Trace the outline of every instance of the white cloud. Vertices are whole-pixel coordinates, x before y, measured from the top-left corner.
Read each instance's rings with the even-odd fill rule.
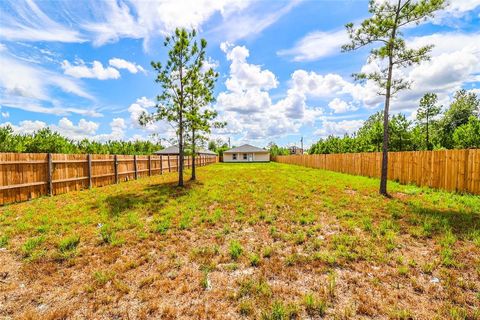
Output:
[[[116,140],[120,140],[125,138],[125,132],[126,126],[124,118],[114,118],[110,123],[110,127],[111,131],[108,133],[96,134],[100,126],[97,122],[80,119],[77,124],[73,123],[70,119],[64,117],[59,120],[57,124],[48,124],[42,121],[34,120],[24,120],[15,125],[9,122],[0,124],[0,126],[11,126],[15,133],[20,134],[31,134],[41,129],[48,128],[55,132],[57,132],[63,136],[73,140],[77,140],[87,139],[99,141]]]
[[[217,107],[221,112],[221,119],[228,123],[227,129],[215,130],[216,135],[228,134],[242,135],[242,140],[258,140],[276,137],[297,132],[302,125],[313,122],[323,111],[318,108],[309,108],[306,103],[306,97],[304,93],[293,88],[289,89],[286,96],[276,103],[272,102],[269,91],[278,86],[278,81],[275,75],[269,70],[264,69],[260,66],[248,63],[247,59],[249,55],[248,49],[242,46],[234,46],[224,42],[220,47],[227,54],[227,59],[231,62],[229,76],[226,81],[227,91],[219,93],[217,100]]]
[[[102,2],[98,5],[96,19],[93,21],[85,21],[81,27],[91,34],[95,45],[102,45],[110,42],[114,42],[121,38],[126,38],[145,39],[144,45],[148,45],[150,38],[159,35],[164,35],[172,31],[177,27],[200,28],[202,24],[209,20],[215,13],[219,13],[226,17],[250,5],[250,1],[232,0],[222,0],[218,1],[204,0],[188,0],[184,1],[160,1],[156,2],[146,1],[131,1],[127,2],[119,1],[110,1]]]
[[[339,122],[327,121],[323,121],[320,129],[317,130],[313,133],[323,138],[330,135],[337,136],[342,136],[346,134],[351,134],[358,130],[362,126],[364,122],[363,120],[344,120]]]
[[[140,117],[144,112],[148,114],[152,113],[156,104],[155,102],[145,97],[139,98],[127,108],[130,115],[130,119],[129,126],[135,129],[140,130],[148,134],[160,134],[164,136],[171,137],[175,137],[175,131],[172,127],[167,121],[163,120],[157,121],[158,122],[149,123],[144,126],[140,125],[139,120]]]
[[[212,31],[223,39],[232,42],[242,39],[257,36],[264,30],[275,23],[282,17],[293,9],[297,5],[302,1],[298,0],[292,0],[287,3],[283,2],[271,2],[253,1],[254,5],[248,10],[239,10],[233,11],[225,17],[223,23],[221,24]],[[265,3],[269,4],[265,9],[264,5]],[[280,7],[274,9],[278,4]]]
[[[345,113],[345,112],[358,110],[358,107],[357,107],[350,102],[347,102],[338,98],[335,98],[331,101],[330,101],[328,105],[330,109],[334,110],[334,113]]]
[[[37,41],[74,42],[84,42],[86,40],[79,32],[52,20],[34,1],[7,1],[5,0],[0,7],[0,38],[12,41]],[[11,12],[17,13],[10,16]]]
[[[145,69],[141,66],[132,62],[123,59],[117,58],[113,58],[109,60],[109,65],[118,69],[126,69],[131,73],[136,74],[137,72],[141,72],[146,73]]]
[[[95,100],[83,87],[77,80],[71,78],[34,64],[27,63],[12,56],[8,50],[6,49],[0,51],[0,85],[0,104],[8,107],[20,109],[28,111],[61,115],[66,115],[70,113],[74,113],[92,116],[101,116],[98,112],[81,108],[65,106],[65,103],[59,102],[52,94],[52,90],[59,89],[66,93],[91,100]]]
[[[100,80],[115,79],[120,78],[120,74],[118,70],[112,67],[103,67],[102,63],[98,61],[94,60],[91,67],[87,66],[83,61],[79,60],[77,62],[74,66],[66,60],[62,61],[62,68],[65,74],[77,78],[92,78]]]
[[[329,56],[341,53],[341,46],[348,43],[348,36],[345,30],[341,29],[342,30],[325,32],[321,31],[315,31],[308,34],[296,43],[293,48],[278,51],[277,54],[281,56],[291,56],[293,61],[314,61]]]
[[[227,79],[226,84],[227,89],[234,92],[241,92],[245,90],[253,89],[268,90],[277,87],[278,81],[273,73],[268,70],[262,70],[260,66],[247,63],[246,60],[249,55],[249,50],[243,46],[236,46],[230,50],[226,49],[226,45],[221,46],[226,50],[227,60],[231,61],[230,70],[230,77]]]
[[[47,124],[44,122],[36,120],[33,121],[29,120],[23,120],[25,121],[21,121],[18,125],[13,125],[12,123],[8,122],[1,124],[1,126],[8,126],[12,127],[13,131],[18,134],[30,134],[34,133],[34,132],[47,127]]]
[[[84,119],[80,119],[76,125],[70,120],[64,117],[59,120],[58,125],[51,125],[50,128],[55,131],[68,138],[73,139],[79,140],[85,138],[93,136],[97,130],[100,124],[90,121]]]

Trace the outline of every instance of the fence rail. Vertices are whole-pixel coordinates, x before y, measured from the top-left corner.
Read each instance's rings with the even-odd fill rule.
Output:
[[[55,195],[71,191],[94,187],[99,187],[152,175],[167,172],[174,172],[178,170],[178,156],[158,155],[137,156],[123,155],[77,154],[24,153],[0,153],[0,205],[32,199],[44,195]],[[218,162],[217,156],[199,155],[196,159],[196,166],[202,166]],[[192,164],[192,157],[185,157],[185,167],[190,168]]]
[[[475,194],[480,194],[480,149],[466,149],[464,150],[420,151],[404,152],[389,152],[388,179],[397,181],[404,184],[413,184],[451,191],[464,192]],[[375,153],[318,154],[305,155],[277,156],[274,161],[282,163],[292,164],[369,177],[380,177],[382,153]]]

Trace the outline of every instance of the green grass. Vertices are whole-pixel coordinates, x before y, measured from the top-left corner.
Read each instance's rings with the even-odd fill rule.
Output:
[[[189,303],[197,300],[202,306],[214,299],[221,310],[240,317],[274,319],[297,317],[357,318],[366,317],[423,318],[474,317],[478,312],[480,268],[480,197],[446,192],[389,182],[390,199],[377,194],[379,180],[283,164],[264,164],[220,164],[199,168],[197,182],[189,182],[184,189],[175,187],[175,173],[29,201],[0,207],[0,246],[10,260],[25,266],[19,271],[17,264],[11,263],[10,273],[27,272],[30,284],[29,299],[43,295],[41,279],[47,277],[51,287],[44,288],[53,304],[63,305],[62,291],[74,297],[83,289],[92,294],[89,303],[103,306],[93,317],[115,310],[115,301],[137,299],[146,305],[169,306],[174,314],[186,314],[190,318],[215,318],[204,309]],[[85,301],[73,300],[70,318],[80,317],[76,311]],[[170,311],[152,308],[143,313],[155,318]],[[30,307],[17,304],[12,298],[8,308],[29,311]],[[404,302],[397,306],[388,303],[402,296]],[[440,279],[437,284],[429,283],[433,277]],[[135,289],[135,298],[125,294]],[[371,294],[384,298],[375,300]],[[61,276],[70,273],[76,276]]]

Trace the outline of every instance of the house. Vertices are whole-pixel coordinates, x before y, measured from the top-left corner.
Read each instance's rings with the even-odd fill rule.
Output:
[[[289,151],[291,155],[300,155],[304,154],[304,150],[302,148],[295,146],[291,146],[290,148],[289,146]]]
[[[239,146],[223,152],[223,162],[270,162],[270,155],[269,151],[253,146],[246,144],[245,145]]]
[[[173,145],[164,149],[154,152],[154,154],[159,155],[172,155],[176,156],[179,155],[179,148],[177,145]],[[216,153],[209,150],[206,150],[202,148],[198,148],[198,149],[196,153],[198,155],[206,156],[204,155],[212,156],[216,156]]]

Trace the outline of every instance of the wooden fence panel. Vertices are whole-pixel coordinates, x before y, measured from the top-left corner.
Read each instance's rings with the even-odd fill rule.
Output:
[[[0,205],[32,199],[40,196],[49,194],[49,186],[52,185],[52,195],[59,194],[91,187],[99,187],[116,183],[118,177],[118,182],[126,181],[158,174],[178,171],[178,156],[160,156],[154,155],[148,156],[140,155],[136,156],[126,155],[75,154],[17,153],[0,153]],[[197,158],[196,162],[198,167],[219,161],[217,156],[203,156]],[[185,168],[191,168],[191,157],[185,157]]]
[[[480,149],[469,149],[467,150],[410,151],[406,152],[390,152],[388,156],[389,160],[388,179],[397,181],[403,184],[413,184],[451,191],[480,194]],[[382,154],[379,152],[369,153],[327,154],[278,156],[273,160],[282,163],[292,164],[363,176],[380,178]]]

